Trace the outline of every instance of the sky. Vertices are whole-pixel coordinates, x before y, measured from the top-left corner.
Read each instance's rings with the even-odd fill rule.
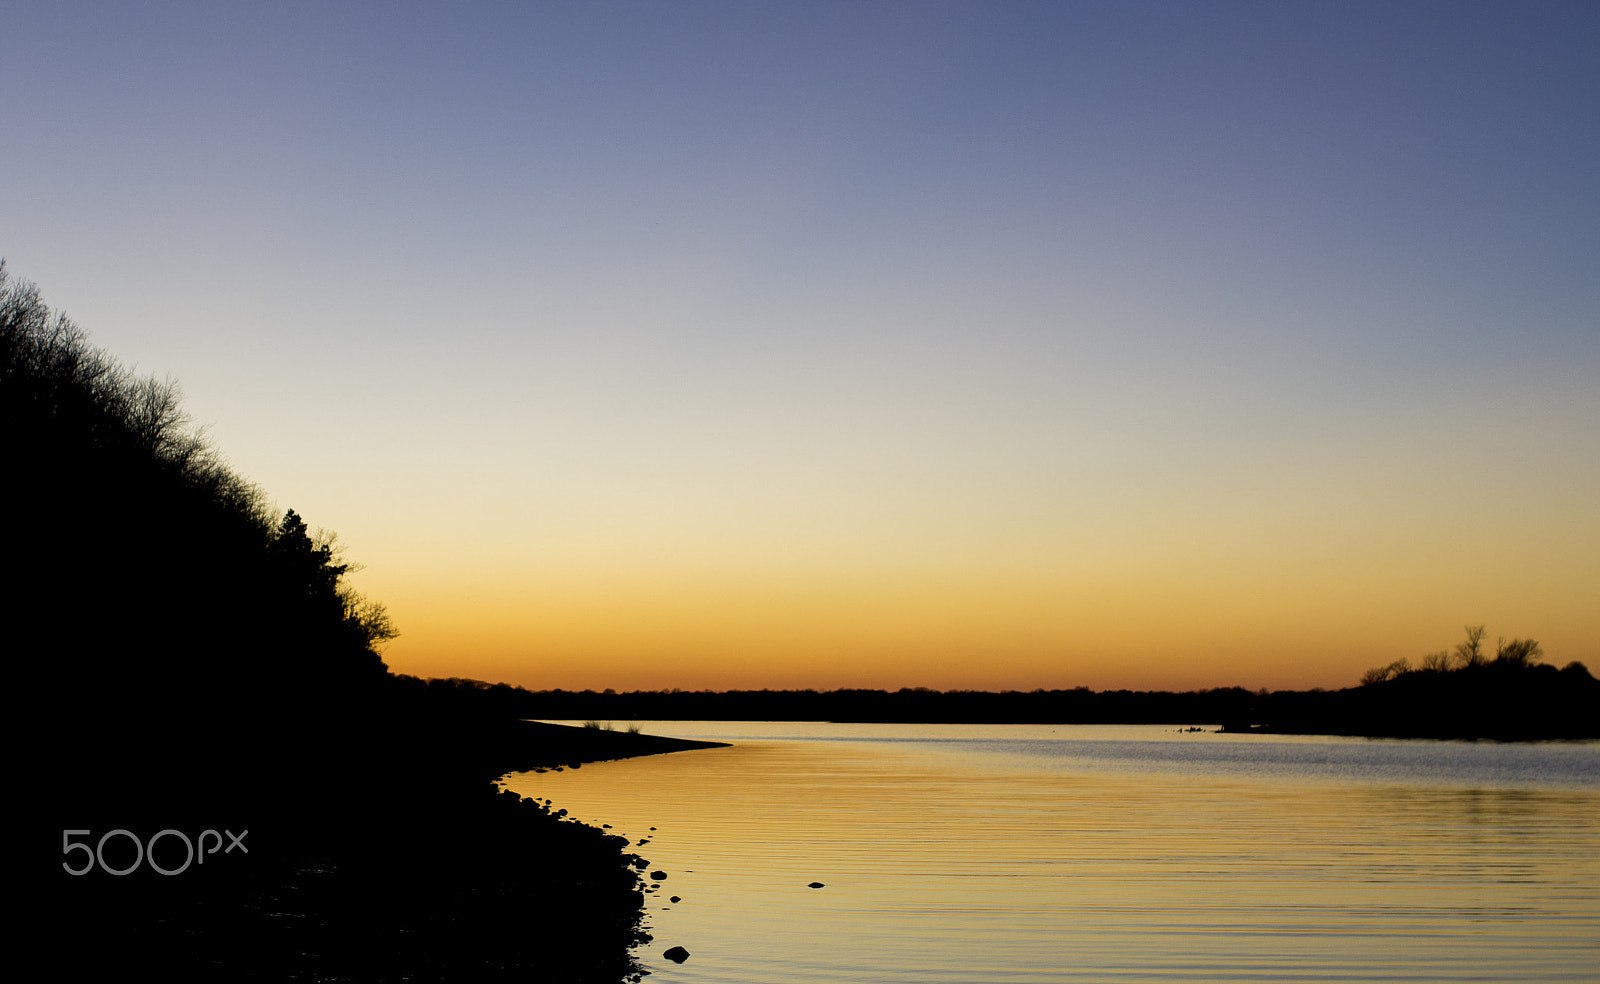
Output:
[[[1368,667],[1451,647],[1467,623],[1542,642],[1549,663],[1600,663],[1600,6],[1590,3],[24,3],[7,3],[0,38],[0,257],[126,365],[181,384],[189,412],[240,473],[346,545],[358,590],[386,604],[401,635],[383,651],[395,671],[574,689],[932,687],[940,689],[1346,687]]]

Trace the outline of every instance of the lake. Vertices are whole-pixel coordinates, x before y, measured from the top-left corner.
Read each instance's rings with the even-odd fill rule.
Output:
[[[1600,982],[1600,743],[1500,744],[1218,734],[1166,726],[862,725],[798,723],[641,722],[647,733],[732,742],[733,746],[509,776],[506,786],[645,844],[634,849],[668,876],[647,899],[647,927],[656,940],[638,951],[655,984],[702,982],[801,984],[884,982]],[[681,966],[661,957],[673,945],[692,954]]]

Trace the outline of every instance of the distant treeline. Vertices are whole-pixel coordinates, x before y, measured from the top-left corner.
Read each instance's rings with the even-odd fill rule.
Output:
[[[1274,694],[1264,701],[1254,718],[1258,727],[1268,731],[1435,738],[1554,739],[1600,738],[1600,685],[1582,662],[1572,661],[1560,669],[1540,662],[1544,650],[1535,639],[1500,639],[1491,658],[1484,644],[1486,626],[1465,626],[1465,639],[1452,649],[1428,653],[1415,667],[1405,658],[1366,671],[1359,687],[1331,693]]]
[[[1278,692],[1262,696],[1248,719],[1234,725],[1266,732],[1454,739],[1536,740],[1600,738],[1600,684],[1582,663],[1572,662],[1560,670],[1548,665],[1521,666],[1491,663],[1448,671],[1417,671],[1333,692]]]
[[[1519,739],[1600,738],[1600,685],[1583,664],[1574,661],[1561,669],[1537,663],[1538,643],[1516,639],[1496,659],[1465,658],[1453,667],[1435,662],[1428,668],[1368,674],[1363,685],[1334,691],[1251,691],[1240,687],[1181,692],[1113,690],[940,691],[923,688],[884,690],[580,691],[527,689],[460,678],[422,680],[401,677],[403,687],[434,695],[434,701],[461,714],[512,715],[530,719],[617,722],[645,720],[725,720],[923,723],[1221,725],[1225,730],[1405,737]]]
[[[828,690],[637,691],[624,693],[556,690],[536,691],[477,681],[455,679],[427,681],[427,687],[477,694],[484,706],[530,718],[550,720],[724,720],[952,723],[1218,723],[1247,717],[1259,696],[1240,687],[1193,692],[1064,690],[1020,692],[950,691],[910,688],[893,691],[858,689]]]

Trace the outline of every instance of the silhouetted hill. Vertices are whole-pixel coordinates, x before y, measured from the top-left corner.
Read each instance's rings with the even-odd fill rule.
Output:
[[[640,937],[641,888],[626,840],[553,816],[542,804],[495,792],[491,780],[513,766],[570,763],[685,746],[646,738],[625,747],[572,728],[557,734],[519,722],[485,701],[431,692],[389,675],[376,649],[392,632],[384,611],[349,591],[336,545],[289,511],[280,516],[185,423],[175,386],[137,377],[91,345],[71,321],[47,308],[32,285],[11,280],[0,262],[0,504],[7,519],[9,705],[25,846],[20,887],[30,924],[21,937],[38,958],[36,977],[74,980],[616,980],[632,972],[627,947]]]

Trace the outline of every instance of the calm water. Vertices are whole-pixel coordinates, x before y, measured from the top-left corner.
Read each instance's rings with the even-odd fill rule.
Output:
[[[508,786],[647,844],[635,849],[669,876],[649,898],[651,943],[638,954],[657,984],[875,982],[1600,981],[1600,743],[1511,745],[1217,735],[1159,727],[931,726],[645,722],[647,732],[736,742],[737,746],[511,776]],[[681,967],[660,957],[674,944],[693,954]]]

